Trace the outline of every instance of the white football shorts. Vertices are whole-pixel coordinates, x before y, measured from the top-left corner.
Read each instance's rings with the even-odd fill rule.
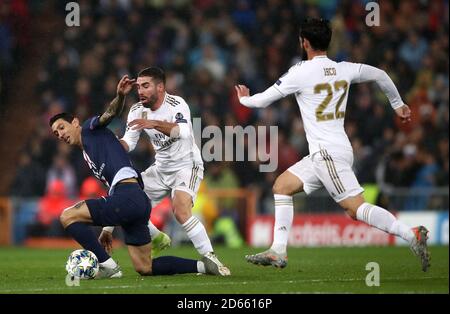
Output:
[[[204,170],[202,165],[194,165],[191,167],[186,167],[176,171],[167,172],[163,172],[154,165],[152,165],[141,174],[144,184],[144,191],[150,199],[154,208],[163,198],[170,194],[172,199],[176,190],[184,191],[190,195],[194,204],[199,187],[203,177],[203,172]]]
[[[324,186],[335,202],[339,202],[349,197],[356,196],[365,190],[360,185],[352,169],[353,161],[353,152],[331,152],[323,149],[311,155],[308,155],[287,170],[298,177],[304,184],[303,189],[307,195],[323,187]]]

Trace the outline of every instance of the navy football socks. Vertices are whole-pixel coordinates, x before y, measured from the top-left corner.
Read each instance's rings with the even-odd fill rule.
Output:
[[[153,259],[152,266],[152,275],[170,275],[188,273],[197,273],[197,261],[195,260],[171,256],[164,256]]]
[[[110,257],[105,250],[101,245],[95,235],[93,231],[89,226],[84,223],[76,222],[71,224],[65,229],[83,248],[92,252],[97,256],[99,263],[102,263],[109,259]]]

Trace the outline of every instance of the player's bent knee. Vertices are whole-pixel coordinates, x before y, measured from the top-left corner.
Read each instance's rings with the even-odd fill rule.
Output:
[[[291,192],[286,185],[278,181],[276,181],[273,186],[272,189],[273,194],[289,195],[293,194]]]
[[[362,195],[360,194],[355,196],[349,197],[343,201],[339,202],[339,204],[346,212],[352,219],[357,220],[357,212],[359,207],[364,203],[364,199]]]
[[[71,210],[66,210],[62,212],[60,216],[60,221],[63,227],[66,228],[71,224],[75,222],[76,222],[76,214]]]
[[[61,213],[60,217],[60,221],[63,227],[66,228],[71,224],[75,222],[82,221],[86,222],[90,220],[90,214],[86,212],[87,208],[84,201],[81,201],[71,207],[67,208]]]

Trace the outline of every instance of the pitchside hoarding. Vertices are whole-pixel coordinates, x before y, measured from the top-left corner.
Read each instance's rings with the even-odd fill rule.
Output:
[[[316,246],[350,246],[385,245],[402,244],[397,238],[365,224],[351,219],[344,214],[300,214],[295,216],[289,239],[289,245],[293,247]],[[435,244],[448,244],[448,212],[415,212],[413,213],[402,213],[397,216],[406,223],[412,226],[423,224],[430,230],[430,243]],[[247,239],[249,244],[254,247],[266,247],[271,245],[273,237],[274,216],[255,216],[249,221]]]

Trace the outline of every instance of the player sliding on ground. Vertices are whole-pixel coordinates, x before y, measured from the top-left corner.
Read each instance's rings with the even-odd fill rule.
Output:
[[[263,108],[284,97],[294,93],[299,106],[309,146],[309,154],[278,177],[273,186],[275,205],[275,219],[273,244],[269,250],[258,254],[246,256],[247,261],[256,264],[283,267],[287,266],[287,245],[289,232],[293,221],[293,195],[303,191],[308,194],[324,186],[332,197],[348,214],[351,218],[364,222],[383,231],[400,237],[407,241],[415,254],[420,257],[423,271],[428,270],[430,257],[427,247],[428,230],[422,226],[411,228],[383,208],[365,202],[362,194],[363,190],[359,184],[352,169],[353,157],[352,147],[344,129],[344,119],[349,87],[352,83],[375,81],[388,98],[392,107],[404,123],[410,121],[411,110],[402,100],[393,82],[385,72],[369,65],[346,62],[336,62],[328,58],[326,53],[332,36],[332,31],[327,20],[309,19],[302,23],[300,31],[300,45],[304,56],[306,52],[307,61],[302,61],[295,65],[271,87],[261,93],[250,96],[248,88],[242,84],[235,87],[241,104],[247,107]]]
[[[169,275],[181,273],[204,273],[220,275],[218,265],[206,255],[199,261],[169,256],[159,257],[152,261],[151,252],[151,240],[147,225],[151,209],[150,201],[143,190],[142,179],[137,171],[133,168],[127,153],[113,133],[107,127],[111,120],[122,111],[126,96],[130,91],[135,81],[124,75],[118,84],[116,97],[102,115],[90,118],[81,125],[79,120],[70,114],[64,113],[57,114],[50,119],[49,123],[53,133],[61,140],[82,150],[83,156],[94,175],[109,188],[109,196],[100,198],[82,201],[71,207],[64,210],[60,217],[60,221],[67,232],[85,249],[92,251],[98,258],[100,266],[97,278],[119,278],[123,275],[120,268],[102,246],[89,226],[91,224],[98,226],[122,226],[129,254],[136,272],[142,275]]]
[[[143,130],[147,134],[155,151],[155,163],[141,173],[144,185],[144,190],[155,207],[166,196],[171,196],[174,215],[183,228],[199,254],[215,262],[222,276],[230,276],[230,270],[220,262],[215,254],[210,240],[203,224],[198,218],[192,215],[192,209],[203,175],[203,163],[199,149],[194,140],[190,109],[184,99],[178,96],[168,94],[165,87],[166,79],[164,71],[157,67],[149,67],[139,72],[136,84],[140,101],[131,107],[128,116],[128,124],[125,134],[120,141],[126,151],[131,151],[135,148]],[[156,251],[152,255],[165,248],[170,244],[170,237],[158,230],[150,221],[148,226]],[[112,242],[112,229],[107,227],[101,234],[100,241],[109,247]]]

